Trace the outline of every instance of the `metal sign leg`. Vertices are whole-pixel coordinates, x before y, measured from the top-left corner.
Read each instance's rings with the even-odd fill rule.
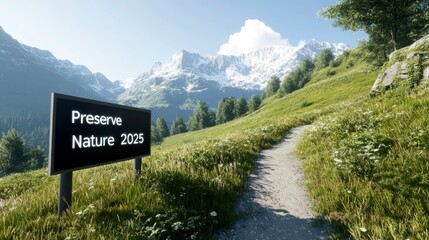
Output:
[[[68,171],[70,172],[65,172],[60,174],[60,183],[59,194],[58,217],[61,218],[63,212],[67,210],[71,205],[72,201],[72,171]]]
[[[141,168],[142,158],[140,157],[138,157],[134,159],[134,174],[136,179],[140,179],[139,178],[141,174]]]

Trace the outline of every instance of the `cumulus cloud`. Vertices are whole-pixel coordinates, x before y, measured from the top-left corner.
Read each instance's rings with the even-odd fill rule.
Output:
[[[224,55],[238,55],[255,51],[259,49],[282,45],[289,46],[287,39],[282,39],[281,35],[273,30],[262,22],[256,19],[248,19],[242,27],[240,31],[233,34],[229,36],[229,41],[221,46],[217,54]]]

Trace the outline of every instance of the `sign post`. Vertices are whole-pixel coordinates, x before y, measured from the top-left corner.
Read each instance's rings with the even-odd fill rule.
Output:
[[[150,155],[151,114],[150,110],[136,108],[65,95],[52,93],[49,160],[49,175],[60,174],[58,217],[71,206],[72,176],[73,171],[107,164],[134,158],[134,171],[137,179],[141,173],[141,157]]]
[[[141,157],[138,157],[134,159],[134,172],[136,180],[138,180],[140,178],[141,172],[141,165],[142,161]]]
[[[72,187],[72,171],[68,171],[70,172],[64,172],[60,174],[59,198],[58,211],[58,216],[61,217],[63,212],[67,210],[70,205],[71,207]]]

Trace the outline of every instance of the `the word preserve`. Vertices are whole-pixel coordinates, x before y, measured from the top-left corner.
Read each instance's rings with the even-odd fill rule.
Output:
[[[147,110],[92,100],[80,98],[59,94],[52,94],[51,119],[51,130],[49,160],[49,174],[57,174],[66,171],[76,170],[123,160],[131,159],[136,157],[150,155],[150,138],[151,112]]]

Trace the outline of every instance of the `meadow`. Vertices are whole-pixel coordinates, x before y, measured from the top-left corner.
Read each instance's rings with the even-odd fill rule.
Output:
[[[340,64],[314,72],[311,80],[304,88],[281,97],[276,95],[264,100],[261,108],[243,117],[218,126],[165,138],[160,145],[153,146],[151,156],[143,159],[141,179],[135,180],[131,161],[78,171],[73,174],[73,196],[71,209],[59,221],[57,215],[58,187],[58,176],[48,177],[46,169],[0,178],[0,196],[3,206],[0,210],[0,239],[211,239],[216,228],[227,227],[238,217],[234,215],[235,204],[244,190],[246,174],[251,172],[257,153],[282,140],[291,128],[306,124],[314,124],[301,142],[297,153],[303,160],[305,165],[306,185],[311,195],[316,201],[315,209],[319,215],[328,217],[333,227],[331,238],[342,238],[352,236],[358,239],[394,239],[398,238],[423,239],[428,237],[428,202],[428,187],[427,132],[428,94],[426,88],[410,91],[404,87],[375,98],[369,98],[369,91],[380,69],[370,66],[363,61],[359,48],[341,58]]]

